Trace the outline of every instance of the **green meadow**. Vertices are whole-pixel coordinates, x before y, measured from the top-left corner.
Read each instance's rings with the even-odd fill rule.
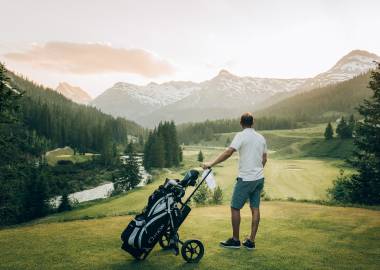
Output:
[[[91,159],[94,155],[90,153],[80,154],[76,153],[75,154],[73,149],[69,147],[65,147],[63,148],[58,148],[54,150],[50,151],[46,153],[46,160],[49,165],[53,166],[57,164],[58,160],[67,160],[76,163],[84,162]]]
[[[218,242],[231,236],[230,223],[229,202],[237,171],[237,155],[213,169],[217,183],[223,190],[224,204],[195,207],[180,229],[181,239],[200,239],[205,245],[206,251],[203,259],[197,264],[186,264],[180,256],[176,257],[169,251],[162,251],[158,246],[144,262],[137,262],[128,254],[121,250],[120,234],[133,216],[145,206],[149,194],[168,177],[181,178],[186,170],[199,167],[197,156],[200,149],[208,160],[214,157],[224,149],[227,138],[232,138],[234,134],[218,134],[210,141],[203,141],[198,145],[184,146],[184,162],[181,167],[155,171],[153,183],[148,185],[111,198],[81,204],[72,211],[52,215],[26,224],[0,229],[0,269],[201,269],[378,269],[380,264],[380,212],[376,210],[348,207],[329,206],[311,203],[315,201],[328,200],[326,192],[342,168],[349,172],[342,159],[348,156],[353,147],[351,141],[343,141],[336,139],[330,142],[323,141],[323,125],[313,127],[291,130],[263,131],[268,143],[270,151],[268,164],[266,168],[265,199],[262,203],[262,218],[257,239],[257,249],[253,251],[242,250],[226,250],[219,247]],[[249,209],[246,205],[242,213],[242,238],[249,233],[250,219]]]

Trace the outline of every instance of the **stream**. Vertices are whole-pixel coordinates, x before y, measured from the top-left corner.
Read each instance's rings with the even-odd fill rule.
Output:
[[[108,182],[95,187],[85,190],[69,194],[69,198],[71,202],[75,202],[79,203],[99,199],[108,198],[111,194],[114,189],[114,183]],[[140,183],[136,186],[141,187],[146,185],[151,176],[145,169],[142,165],[142,155],[137,155],[137,160],[139,164],[140,168],[140,174],[142,177]],[[62,196],[56,196],[49,201],[54,207],[58,207]],[[121,161],[125,164],[125,160],[129,157],[124,155],[120,157]]]

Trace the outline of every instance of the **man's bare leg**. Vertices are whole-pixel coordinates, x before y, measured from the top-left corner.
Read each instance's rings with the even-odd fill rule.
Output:
[[[256,240],[255,239],[259,224],[260,220],[260,212],[259,208],[251,208],[252,216],[251,232],[250,239],[252,241]]]
[[[239,240],[239,233],[241,217],[240,216],[240,209],[236,209],[231,207],[231,220],[233,231],[233,236],[234,240]]]

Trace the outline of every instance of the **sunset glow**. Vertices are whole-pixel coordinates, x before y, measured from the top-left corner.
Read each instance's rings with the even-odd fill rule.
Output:
[[[380,54],[380,40],[375,30],[380,28],[378,15],[380,1],[272,1],[75,1],[15,1],[7,2],[8,11],[0,16],[0,22],[8,27],[0,39],[0,60],[10,68],[51,87],[56,87],[61,80],[81,87],[95,96],[119,81],[142,84],[152,81],[161,82],[172,80],[185,80],[200,81],[213,78],[222,68],[240,76],[287,78],[299,78],[310,77],[328,69],[342,56],[355,49],[361,49]]]

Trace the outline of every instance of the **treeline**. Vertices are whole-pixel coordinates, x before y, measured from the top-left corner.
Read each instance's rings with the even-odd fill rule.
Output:
[[[343,139],[348,139],[353,138],[354,133],[356,125],[356,121],[354,117],[354,115],[351,115],[347,123],[344,117],[340,118],[336,128],[335,133],[336,133],[338,138]],[[329,122],[326,127],[324,134],[326,140],[328,140],[333,139],[334,135],[334,130],[330,122]]]
[[[237,132],[241,130],[240,121],[239,119],[224,119],[222,120],[206,120],[205,122],[195,123],[191,123],[183,124],[178,126],[178,139],[180,143],[188,144],[193,143],[197,143],[203,140],[211,140],[214,134],[219,133],[224,133]],[[293,129],[297,127],[296,121],[290,118],[282,118],[272,116],[274,117],[263,117],[255,119],[254,128],[257,130],[263,130],[286,129]]]
[[[167,167],[178,166],[182,160],[182,152],[178,144],[176,127],[173,121],[171,122],[160,122],[157,128],[150,132],[147,140],[145,144],[144,153],[144,157],[143,164],[146,169]]]
[[[105,114],[93,107],[77,104],[69,100],[52,90],[36,84],[26,79],[9,72],[6,72],[11,79],[10,83],[15,89],[19,89],[23,93],[23,97],[20,102],[19,117],[28,129],[36,131],[38,135],[48,139],[53,147],[59,147],[70,146],[80,153],[89,152],[103,152],[108,148],[112,147],[111,142],[126,145],[128,134],[136,136],[144,132],[143,128],[133,122],[120,118],[115,118]]]
[[[262,116],[279,116],[291,118],[298,122],[311,122],[320,123],[330,121],[334,121],[342,115],[348,115],[353,114],[358,115],[356,108],[364,99],[370,97],[371,93],[367,86],[370,76],[370,72],[357,76],[350,80],[304,92],[288,98],[273,105],[265,109],[256,112],[256,114],[259,118]]]

